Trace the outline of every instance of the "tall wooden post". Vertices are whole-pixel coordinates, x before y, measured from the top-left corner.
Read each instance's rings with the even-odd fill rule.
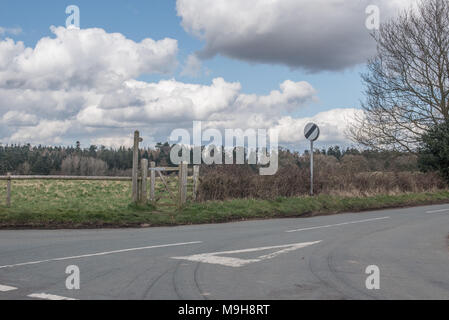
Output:
[[[155,162],[151,162],[150,167],[152,169],[150,172],[150,202],[151,200],[152,204],[155,204],[156,199],[155,196],[155,184],[156,174],[155,170],[156,164]]]
[[[181,207],[185,205],[187,201],[187,181],[188,165],[184,162],[180,164],[179,169],[179,207]]]
[[[137,203],[139,198],[138,181],[138,170],[139,148],[139,143],[142,142],[139,131],[135,131],[134,136],[133,157],[132,179],[132,196],[133,202]]]
[[[140,202],[143,204],[147,204],[148,197],[147,192],[147,188],[148,168],[148,160],[146,159],[142,159],[141,162],[141,182],[140,191],[141,189],[140,196]]]
[[[197,196],[199,184],[199,183],[200,166],[196,164],[193,168],[193,200],[195,201],[197,200]]]
[[[8,208],[11,207],[11,174],[9,173],[7,173],[7,182],[6,199],[6,205]]]

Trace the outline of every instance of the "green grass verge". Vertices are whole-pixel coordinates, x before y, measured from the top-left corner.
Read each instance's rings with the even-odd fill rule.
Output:
[[[192,203],[180,210],[172,206],[138,206],[130,204],[130,182],[111,182],[23,181],[14,181],[12,191],[12,208],[6,208],[4,204],[4,192],[0,192],[0,229],[41,228],[49,229],[60,228],[103,228],[153,226],[167,226],[208,223],[217,223],[244,220],[257,219],[300,217],[389,208],[441,203],[449,203],[449,191],[438,191],[426,193],[393,195],[381,195],[370,197],[346,197],[322,195],[314,197],[288,198],[281,198],[274,200],[259,200],[243,199],[218,202]],[[161,196],[166,193],[163,186],[158,185],[157,194]],[[163,197],[159,203],[170,204],[171,200]],[[176,189],[176,183],[170,186]],[[0,191],[5,186],[0,184]]]

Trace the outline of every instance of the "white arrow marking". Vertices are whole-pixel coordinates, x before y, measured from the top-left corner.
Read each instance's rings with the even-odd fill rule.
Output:
[[[33,298],[49,300],[76,300],[76,299],[55,295],[43,293],[35,293],[37,294],[32,294],[28,295],[28,297]]]
[[[263,247],[239,250],[218,252],[210,253],[198,254],[189,256],[181,257],[171,257],[174,259],[179,259],[199,262],[213,264],[217,264],[232,267],[241,267],[248,264],[262,261],[266,260],[271,259],[283,253],[286,253],[315,244],[322,242],[320,241],[316,241],[314,242],[309,242],[267,247]],[[246,253],[260,251],[270,250],[273,249],[281,249],[281,250],[265,255],[260,256],[254,259],[244,259],[229,257],[221,256],[224,255]]]
[[[0,292],[6,292],[16,290],[18,289],[15,287],[8,286],[4,285],[0,285]]]

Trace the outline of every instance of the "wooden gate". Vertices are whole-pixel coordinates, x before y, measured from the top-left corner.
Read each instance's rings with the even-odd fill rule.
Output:
[[[172,201],[172,205],[184,206],[188,200],[196,201],[198,184],[199,176],[199,166],[193,166],[192,185],[192,190],[189,190],[189,169],[187,164],[180,164],[177,168],[169,167],[156,167],[156,163],[151,162],[149,170],[150,170],[150,174],[149,201],[154,205],[169,205],[160,201],[162,198],[160,189],[163,189]],[[177,182],[177,188],[173,189],[173,182]],[[166,175],[166,174],[176,173],[175,177]],[[157,178],[160,178],[160,184],[157,183]]]
[[[197,197],[199,178],[199,166],[193,166],[193,172],[192,177],[193,183],[190,197],[188,195],[189,166],[185,163],[181,164],[177,167],[156,167],[156,162],[151,162],[150,167],[147,159],[140,160],[140,175],[139,172],[139,144],[142,140],[138,131],[136,131],[134,136],[133,169],[132,173],[133,189],[133,198],[134,202],[144,204],[149,202],[154,205],[161,205],[161,196],[157,196],[157,188],[162,187],[167,193],[173,202],[167,205],[176,205],[180,207],[184,206],[189,198],[196,202]],[[178,172],[177,184],[178,184],[177,190],[172,191],[170,181],[172,177],[168,178],[164,173],[173,173]],[[150,182],[149,189],[149,197],[147,188],[148,178]],[[156,184],[157,178],[161,180],[161,185]]]

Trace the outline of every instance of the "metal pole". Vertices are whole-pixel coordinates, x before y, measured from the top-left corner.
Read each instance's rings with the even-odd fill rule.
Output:
[[[311,151],[310,164],[311,178],[311,182],[310,191],[312,197],[314,194],[313,182],[314,178],[314,156],[313,141],[311,141]]]

